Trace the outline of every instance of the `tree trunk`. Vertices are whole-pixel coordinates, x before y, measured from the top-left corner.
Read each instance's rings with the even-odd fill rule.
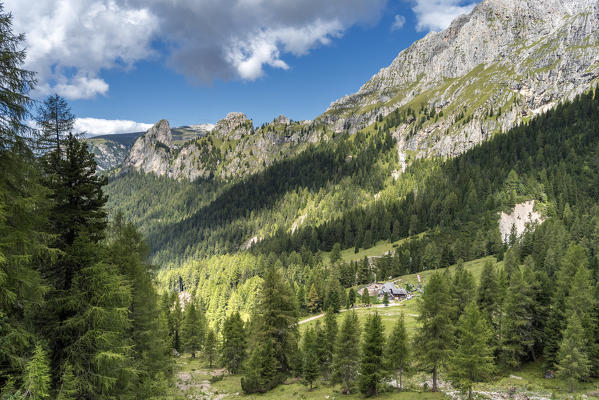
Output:
[[[433,369],[433,381],[432,392],[437,392],[437,369],[436,365]]]
[[[470,386],[469,388],[468,399],[471,400],[472,398],[472,387]]]
[[[403,370],[400,370],[399,379],[399,385],[400,387],[399,388],[401,392],[403,388],[402,382],[402,378]]]
[[[195,359],[195,351],[193,351],[191,352],[192,358],[193,359]]]

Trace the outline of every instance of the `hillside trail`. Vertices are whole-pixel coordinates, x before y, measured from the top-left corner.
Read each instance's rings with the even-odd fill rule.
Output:
[[[407,299],[397,302],[391,303],[387,306],[383,304],[376,304],[371,306],[365,307],[356,307],[349,309],[343,309],[339,311],[340,313],[352,310],[360,310],[376,308],[388,308],[388,307],[400,305],[407,301],[412,299]],[[320,318],[324,316],[325,312],[320,314],[316,315],[300,321],[299,320],[298,325],[301,325],[306,323]]]

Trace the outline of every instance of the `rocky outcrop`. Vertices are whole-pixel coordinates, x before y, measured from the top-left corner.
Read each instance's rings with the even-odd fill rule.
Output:
[[[166,175],[170,168],[170,162],[172,147],[172,135],[168,121],[163,119],[158,122],[142,136],[136,140],[123,164],[123,171],[133,169],[147,173],[154,173],[158,175]]]
[[[420,156],[436,155],[451,156],[461,153],[498,132],[503,131],[551,107],[563,99],[570,99],[589,88],[599,76],[599,4],[596,0],[483,0],[470,14],[459,17],[444,31],[428,35],[400,53],[390,66],[382,69],[360,88],[358,92],[335,101],[318,120],[328,125],[336,132],[347,130],[353,133],[398,109],[403,110],[411,108],[415,115],[413,121],[404,123],[395,130],[395,137],[403,139],[400,151],[413,150]]]

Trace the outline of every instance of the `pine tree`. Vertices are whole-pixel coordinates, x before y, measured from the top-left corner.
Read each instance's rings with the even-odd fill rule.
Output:
[[[456,385],[468,391],[468,398],[472,399],[472,388],[474,383],[486,379],[492,372],[494,368],[492,349],[490,345],[492,331],[489,329],[486,321],[482,316],[474,302],[471,302],[465,309],[458,322],[457,327],[457,345],[451,356],[450,363],[450,376]]]
[[[56,94],[48,97],[38,106],[35,120],[40,130],[38,140],[35,146],[42,150],[54,150],[59,154],[61,145],[66,141],[69,135],[73,135],[73,130],[75,121],[75,117],[71,111],[70,107],[65,99]]]
[[[440,368],[445,365],[449,357],[453,338],[453,323],[451,319],[451,299],[447,283],[444,276],[439,273],[434,273],[430,278],[428,283],[424,288],[420,303],[418,304],[419,314],[418,320],[421,325],[417,332],[415,342],[418,348],[419,360],[422,368],[432,373],[433,377],[433,385],[432,389],[434,392],[438,390],[437,383],[438,373]]]
[[[174,301],[170,302],[173,304],[171,312],[169,316],[170,317],[168,321],[170,333],[172,340],[172,348],[180,352],[183,351],[182,334],[181,329],[184,317],[179,296],[178,297],[178,293],[174,292],[173,297]]]
[[[26,366],[23,378],[23,384],[26,397],[35,400],[50,398],[50,382],[51,380],[49,362],[45,351],[40,344],[36,344],[34,351],[33,356]]]
[[[353,308],[356,302],[356,293],[354,289],[352,288],[350,288],[348,294],[348,300],[347,309]]]
[[[267,268],[264,278],[260,298],[253,317],[253,341],[255,345],[249,360],[246,374],[241,381],[243,390],[247,393],[264,392],[269,390],[282,382],[292,372],[292,362],[297,352],[297,339],[298,335],[297,318],[297,309],[294,296],[288,284],[276,268],[272,266]]]
[[[330,370],[332,365],[333,359],[334,348],[338,332],[337,318],[335,313],[330,308],[325,315],[324,324],[324,334],[326,347],[325,354],[325,363],[323,366],[324,371],[323,376],[328,379]]]
[[[204,320],[201,312],[196,305],[194,300],[192,300],[185,306],[184,316],[181,327],[182,347],[185,351],[189,351],[194,359],[197,351],[200,351],[204,342],[206,335]]]
[[[456,270],[454,274],[453,281],[450,290],[453,309],[452,318],[456,323],[465,308],[475,297],[476,290],[472,273],[464,268],[463,261],[460,259],[457,264]]]
[[[343,393],[348,394],[351,392],[353,385],[358,373],[360,354],[360,328],[357,315],[354,310],[346,314],[336,341],[333,361],[334,381],[343,383]]]
[[[204,353],[204,357],[208,360],[209,364],[209,368],[213,368],[212,367],[217,355],[217,348],[218,348],[216,336],[213,329],[208,329],[206,334],[203,353]]]
[[[313,328],[309,327],[304,333],[302,348],[303,360],[302,364],[303,378],[310,386],[310,391],[312,390],[313,384],[320,374],[319,358],[316,334]]]
[[[504,306],[504,317],[502,322],[500,335],[502,339],[500,343],[503,362],[509,367],[515,368],[520,366],[526,355],[530,353],[534,344],[533,329],[532,325],[533,317],[533,300],[528,283],[525,281],[523,271],[519,268],[512,272]]]
[[[496,271],[492,261],[488,260],[484,265],[480,280],[480,284],[478,288],[477,301],[479,308],[488,321],[496,326],[500,306],[502,298],[501,289]]]
[[[310,313],[314,313],[318,311],[319,310],[321,305],[321,301],[315,286],[316,285],[312,284],[308,293],[306,304],[307,308]]]
[[[364,288],[362,292],[361,300],[363,305],[368,307],[371,303],[371,299],[367,288]]]
[[[559,349],[557,357],[558,361],[557,366],[558,370],[557,375],[567,380],[570,384],[571,391],[574,392],[576,382],[584,379],[589,376],[591,368],[591,363],[588,356],[587,349],[588,344],[585,338],[584,330],[579,320],[577,315],[571,315],[568,320],[566,329],[563,333],[563,339]]]
[[[221,359],[224,365],[230,373],[235,374],[239,372],[246,357],[246,349],[247,345],[246,334],[243,322],[238,312],[235,312],[226,319],[223,325],[223,342],[221,352]]]
[[[399,387],[400,392],[403,387],[402,382],[403,374],[409,369],[411,362],[411,353],[409,340],[405,325],[404,314],[402,312],[397,322],[394,326],[393,330],[387,341],[386,356],[386,360],[390,370],[395,372],[395,379]]]
[[[77,400],[77,379],[74,375],[72,366],[68,363],[67,363],[61,376],[59,389],[57,395],[57,400]]]
[[[380,386],[385,375],[383,359],[384,337],[382,322],[380,315],[376,313],[369,315],[364,329],[361,358],[360,363],[360,371],[359,384],[360,392],[367,396],[377,395],[379,391]]]

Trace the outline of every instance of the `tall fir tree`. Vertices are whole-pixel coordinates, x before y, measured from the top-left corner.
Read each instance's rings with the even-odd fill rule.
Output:
[[[492,331],[488,327],[486,320],[481,314],[476,304],[472,301],[466,307],[457,324],[457,338],[456,347],[451,356],[449,366],[449,375],[456,385],[468,392],[468,398],[472,400],[472,388],[474,383],[487,379],[494,370],[494,359],[491,344]]]
[[[41,345],[37,344],[34,350],[33,356],[27,364],[23,378],[24,381],[25,397],[33,400],[42,400],[50,397],[51,393],[50,381],[51,381],[49,362],[45,351]]]
[[[437,383],[439,371],[446,363],[450,355],[453,339],[453,323],[451,319],[451,298],[445,276],[439,273],[434,273],[425,287],[418,306],[419,312],[418,320],[421,325],[418,329],[416,334],[415,341],[419,357],[419,363],[421,368],[432,373],[433,379],[432,391],[438,391]]]
[[[203,354],[205,358],[209,364],[209,368],[212,368],[215,361],[217,357],[217,351],[218,347],[217,338],[215,333],[213,329],[208,329],[205,339],[204,345]]]
[[[333,377],[335,382],[341,382],[343,387],[343,393],[347,394],[351,393],[355,381],[358,374],[360,358],[360,328],[358,318],[354,310],[346,313],[336,340],[333,364],[333,369],[334,373]]]
[[[308,327],[304,333],[302,345],[302,373],[303,379],[310,385],[310,391],[312,390],[314,381],[319,377],[320,373],[319,357],[318,350],[316,333],[312,327]]]
[[[453,281],[450,289],[450,293],[452,298],[452,318],[456,323],[464,309],[471,301],[475,299],[476,289],[472,273],[464,268],[463,260],[459,260],[453,277]]]
[[[235,374],[239,372],[246,358],[247,346],[246,331],[239,312],[234,312],[224,321],[222,334],[223,340],[221,350],[221,359],[223,364],[231,374]]]
[[[184,317],[181,326],[182,348],[186,351],[190,352],[193,358],[195,358],[197,352],[201,350],[206,336],[206,327],[202,312],[195,303],[196,303],[193,299],[185,306]]]
[[[247,371],[241,382],[245,393],[265,392],[283,382],[285,378],[291,374],[293,362],[298,350],[297,308],[295,302],[295,297],[288,283],[283,278],[281,274],[273,265],[266,269],[259,301],[253,316],[253,341],[255,345],[249,360]]]
[[[574,392],[576,382],[585,379],[590,375],[591,369],[591,363],[587,352],[588,348],[588,343],[581,323],[577,315],[571,315],[568,319],[567,326],[563,334],[563,339],[557,355],[557,374],[561,377],[569,382],[571,391]]]
[[[383,353],[385,341],[381,317],[377,312],[368,316],[364,329],[360,365],[359,387],[361,393],[367,396],[377,395],[386,374],[384,367]]]
[[[389,370],[395,372],[395,379],[400,391],[403,389],[403,375],[410,367],[412,359],[412,355],[403,312],[402,312],[393,329],[387,341],[386,353],[385,354],[387,363]]]
[[[480,279],[480,284],[477,291],[477,303],[482,313],[493,326],[497,327],[497,320],[502,299],[502,292],[495,267],[492,261],[488,260],[484,264]]]

